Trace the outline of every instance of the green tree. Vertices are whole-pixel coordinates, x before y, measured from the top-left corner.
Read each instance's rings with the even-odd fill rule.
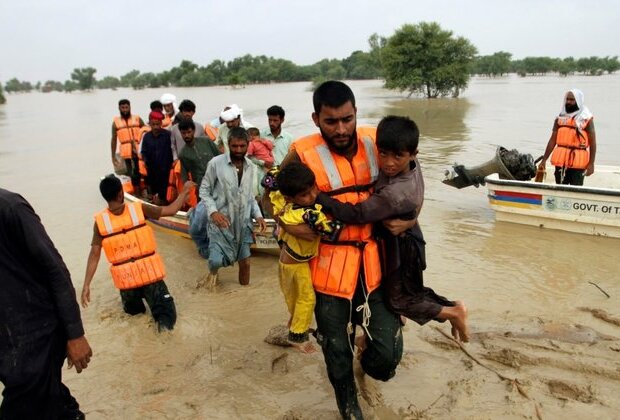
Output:
[[[375,58],[373,54],[357,50],[353,52],[350,56],[341,61],[346,73],[346,79],[374,79],[380,77],[382,72],[380,61]]]
[[[491,77],[502,76],[505,74],[510,72],[511,68],[511,59],[512,55],[507,52],[502,51],[492,54],[494,55],[480,56],[476,57],[472,64],[470,71],[473,74],[483,75]]]
[[[96,85],[98,89],[114,89],[118,88],[121,84],[120,80],[117,78],[113,76],[106,76],[102,79],[97,81]]]
[[[6,99],[3,93],[2,85],[0,83],[0,104],[2,104],[6,103]]]
[[[83,90],[91,90],[95,87],[96,80],[94,76],[97,70],[92,67],[87,67],[85,68],[75,68],[71,74],[71,78],[76,84],[78,89]]]
[[[77,82],[73,80],[66,80],[63,85],[63,89],[64,91],[69,93],[79,89],[80,88]]]
[[[381,56],[387,88],[403,91],[409,91],[409,95],[418,92],[429,98],[450,95],[456,97],[467,85],[469,78],[469,66],[477,52],[476,48],[466,39],[462,37],[454,37],[451,31],[442,30],[439,24],[423,22],[415,25],[408,24],[404,25],[388,38],[387,43],[381,52]]]
[[[62,82],[50,80],[49,80],[45,82],[41,88],[41,92],[48,93],[54,91],[62,92],[64,90],[64,86]]]
[[[381,36],[376,33],[374,33],[369,37],[368,42],[370,49],[369,53],[372,59],[372,61],[378,65],[380,69],[381,75],[383,74],[383,70],[382,61],[381,57],[383,49],[387,43],[387,38]]]
[[[199,66],[188,60],[182,60],[179,66],[173,68],[169,70],[166,78],[169,83],[173,86],[190,86],[182,83],[184,83],[182,79],[185,77],[185,80],[188,80],[189,75],[197,71]]]
[[[618,60],[618,56],[616,56],[610,57],[608,56],[603,59],[602,66],[603,64],[603,70],[604,70],[609,74],[613,73],[620,69],[620,63]]]
[[[133,83],[136,78],[139,77],[140,73],[138,70],[133,70],[120,77],[120,86],[123,87],[129,87],[133,86]]]
[[[7,93],[16,92],[30,92],[33,88],[31,83],[26,81],[19,81],[16,77],[6,82],[5,89]]]

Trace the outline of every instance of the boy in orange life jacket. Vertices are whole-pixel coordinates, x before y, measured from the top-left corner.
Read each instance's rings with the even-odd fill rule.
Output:
[[[121,182],[115,175],[109,175],[100,181],[100,192],[108,204],[107,208],[96,214],[91,248],[88,258],[84,282],[81,295],[82,306],[86,308],[90,301],[90,285],[97,268],[102,247],[110,264],[110,269],[115,286],[119,289],[124,311],[132,316],[147,311],[141,299],[145,299],[158,326],[159,331],[170,330],[175,326],[177,309],[164,281],[165,271],[161,258],[157,252],[154,235],[151,228],[146,225],[146,218],[157,219],[161,217],[174,215],[181,207],[186,200],[188,192],[195,184],[190,181],[186,182],[182,191],[174,202],[164,207],[152,206],[140,202],[134,203],[125,203]]]
[[[542,159],[539,165],[539,170],[544,170],[547,160],[551,155],[551,162],[555,167],[555,184],[583,185],[584,176],[590,176],[594,171],[594,165],[596,154],[596,137],[593,120],[593,116],[589,109],[584,105],[584,97],[583,92],[577,89],[572,89],[566,93],[561,110],[554,122],[553,130]]]
[[[415,122],[406,117],[389,116],[382,119],[377,128],[377,138],[376,143],[379,153],[380,173],[373,193],[367,200],[354,205],[338,201],[323,193],[319,194],[317,201],[326,213],[333,214],[337,219],[347,223],[375,223],[390,218],[413,219],[418,217],[423,203],[424,193],[424,184],[420,166],[417,160],[419,132]],[[394,312],[409,318],[422,325],[432,320],[443,322],[448,319],[452,325],[452,334],[456,340],[468,341],[467,310],[461,301],[454,302],[436,294],[432,289],[423,285],[423,271],[426,267],[425,256],[425,243],[418,223],[399,236],[393,236],[379,222],[374,228],[383,240],[382,271],[387,304]],[[364,348],[366,337],[356,341],[360,348]]]

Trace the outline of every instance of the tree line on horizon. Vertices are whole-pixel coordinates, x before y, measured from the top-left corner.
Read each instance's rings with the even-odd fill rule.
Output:
[[[344,59],[323,59],[311,65],[298,65],[289,60],[274,57],[245,55],[227,62],[217,59],[204,67],[185,59],[171,69],[158,73],[133,70],[119,77],[106,76],[98,80],[95,76],[97,71],[94,67],[75,68],[68,79],[63,82],[51,80],[34,84],[14,78],[6,82],[4,89],[8,93],[38,90],[43,92],[125,88],[192,87],[224,85],[241,86],[251,84],[312,81],[316,84],[324,80],[335,79],[339,80],[384,79],[386,88],[422,95],[430,98],[449,95],[456,97],[465,88],[471,75],[491,77],[500,77],[510,73],[515,73],[521,76],[555,74],[566,76],[574,74],[593,75],[611,74],[620,69],[620,63],[617,56],[576,58],[529,57],[513,60],[512,54],[502,51],[489,55],[480,56],[471,42],[462,37],[454,37],[451,31],[444,30],[435,22],[422,22],[414,25],[406,23],[391,36],[386,38],[375,33],[368,38],[369,51],[356,50]],[[0,83],[0,103],[4,100]]]

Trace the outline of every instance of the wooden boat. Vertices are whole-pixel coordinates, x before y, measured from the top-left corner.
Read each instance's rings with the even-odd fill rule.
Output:
[[[191,239],[189,232],[189,223],[188,212],[183,211],[179,211],[173,216],[162,217],[158,220],[150,219],[146,221],[155,229],[166,233],[176,235],[184,238]],[[276,238],[272,235],[277,223],[272,219],[266,219],[267,225],[266,231],[262,233],[258,232],[257,226],[255,223],[255,230],[254,234],[255,242],[252,246],[252,250],[274,254],[279,254],[280,250]],[[124,193],[125,199],[130,202],[142,202],[151,205],[153,205],[127,192]]]
[[[489,205],[495,210],[497,220],[537,226],[547,228],[616,238],[620,238],[620,167],[610,166],[596,166],[594,174],[585,178],[584,186],[559,185],[555,184],[553,175],[554,167],[548,167],[546,181],[540,183],[505,179],[501,179],[497,173],[484,177],[488,190]]]

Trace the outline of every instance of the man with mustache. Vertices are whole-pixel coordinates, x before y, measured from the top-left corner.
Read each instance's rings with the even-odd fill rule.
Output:
[[[238,126],[228,129],[227,142],[229,151],[210,160],[200,186],[199,194],[201,201],[200,206],[205,206],[201,211],[208,221],[207,227],[208,247],[207,252],[201,255],[208,259],[209,272],[206,279],[206,285],[211,287],[215,286],[219,269],[238,262],[239,266],[238,282],[242,285],[248,285],[250,281],[250,245],[253,241],[252,230],[252,218],[259,224],[260,231],[264,232],[266,225],[255,197],[253,184],[256,168],[246,155],[249,141],[248,134],[244,128]]]
[[[538,170],[544,170],[547,159],[551,156],[551,162],[555,167],[555,178],[556,184],[583,185],[584,175],[589,176],[594,173],[594,165],[596,153],[596,138],[592,113],[584,104],[584,93],[576,88],[566,92],[561,111],[554,121],[553,130]]]
[[[372,238],[372,224],[345,225],[337,241],[320,243],[317,256],[310,261],[312,280],[316,295],[315,317],[317,324],[317,341],[322,347],[329,379],[334,389],[339,412],[343,418],[362,418],[353,372],[353,346],[356,325],[361,326],[368,337],[359,357],[363,371],[376,380],[386,381],[393,377],[402,356],[403,344],[399,318],[385,306],[381,284],[381,269],[377,242]],[[353,93],[346,84],[336,81],[328,81],[319,86],[313,96],[314,111],[311,118],[321,132],[296,140],[282,163],[283,168],[291,161],[301,161],[314,172],[318,189],[338,200],[354,204],[368,199],[379,172],[374,128],[357,128],[356,123],[357,110]],[[281,225],[287,232],[299,238],[311,240],[315,237],[310,228],[303,225]],[[262,204],[272,211],[267,199]]]
[[[142,119],[136,115],[132,115],[130,101],[127,99],[121,99],[118,104],[119,112],[120,115],[114,118],[112,126],[111,148],[112,162],[115,168],[119,168],[121,164],[116,155],[118,149],[120,156],[124,161],[127,173],[131,177],[133,186],[136,191],[139,189],[140,177],[138,166],[138,146],[142,135],[141,128],[145,125]]]

